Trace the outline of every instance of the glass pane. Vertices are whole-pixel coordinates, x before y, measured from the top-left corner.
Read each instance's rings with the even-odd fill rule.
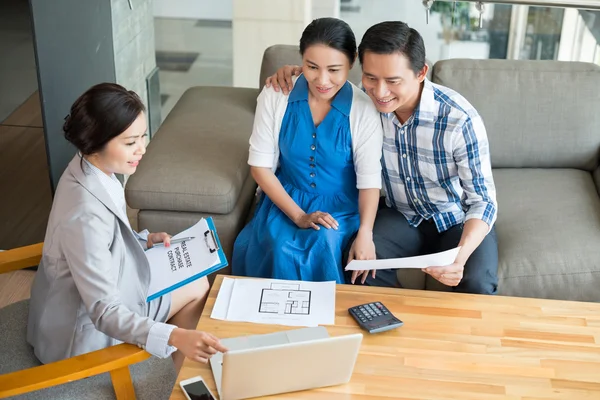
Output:
[[[593,62],[600,65],[600,11],[593,11],[570,9],[564,9],[564,14],[560,39],[558,50],[557,59],[564,61],[578,61]]]
[[[449,58],[473,58],[477,59],[498,58],[506,58],[509,38],[512,5],[505,5],[485,4],[482,16],[482,28],[479,28],[479,19],[480,13],[473,2],[456,2],[453,9],[453,3],[439,0],[434,1],[427,24],[426,13],[421,1],[375,0],[347,0],[342,2],[340,17],[348,22],[353,29],[358,39],[362,38],[365,31],[371,26],[379,22],[389,20],[401,20],[417,30],[423,37],[427,51],[427,58],[432,62]]]
[[[564,9],[547,7],[529,7],[525,39],[520,54],[520,59],[541,60],[554,60],[557,58],[564,15]]]
[[[497,5],[493,5],[493,14],[487,25],[489,37],[490,50],[488,59],[506,59],[509,40],[509,31],[513,6],[499,4]]]
[[[600,12],[561,8],[485,3],[481,14],[474,2],[456,2],[436,0],[430,9],[429,24],[426,20],[426,11],[420,0],[342,0],[340,17],[348,22],[355,32],[357,39],[361,39],[367,28],[379,22],[389,20],[402,20],[420,32],[426,45],[427,57],[431,62],[449,58],[554,60],[595,62],[600,64]]]

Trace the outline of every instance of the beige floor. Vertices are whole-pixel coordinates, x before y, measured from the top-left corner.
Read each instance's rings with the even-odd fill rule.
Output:
[[[0,309],[7,305],[21,300],[28,299],[30,295],[31,282],[33,281],[34,271],[16,271],[9,273],[0,275]]]

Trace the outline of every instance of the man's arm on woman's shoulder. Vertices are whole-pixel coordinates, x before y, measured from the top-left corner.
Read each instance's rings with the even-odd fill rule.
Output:
[[[298,76],[302,71],[301,66],[291,65],[285,65],[277,70],[276,73],[266,79],[265,84],[266,87],[271,87],[277,92],[281,89],[283,93],[287,95],[292,90],[294,85],[293,76]]]

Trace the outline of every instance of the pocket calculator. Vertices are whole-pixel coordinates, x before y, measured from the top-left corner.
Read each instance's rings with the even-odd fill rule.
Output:
[[[361,327],[362,328],[370,333],[377,333],[397,328],[403,325],[403,322],[397,318],[380,302],[374,302],[351,307],[348,311]]]

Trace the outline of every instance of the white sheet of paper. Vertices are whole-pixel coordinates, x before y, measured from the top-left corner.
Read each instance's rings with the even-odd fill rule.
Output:
[[[210,253],[209,248],[205,242],[205,237],[204,233],[209,229],[206,219],[201,219],[198,223],[176,235],[172,239],[184,237],[195,237],[193,240],[171,245],[167,248],[163,246],[149,249],[145,253],[151,268],[151,279],[148,294],[150,296],[200,273],[205,270],[210,268],[219,262],[219,256],[217,252]]]
[[[220,288],[211,314],[211,318],[216,319],[222,320],[226,320],[234,284],[235,279],[224,277]]]
[[[416,268],[425,268],[433,266],[446,266],[452,264],[456,258],[461,247],[458,247],[453,249],[442,252],[420,256],[400,258],[390,259],[368,260],[353,260],[346,266],[345,270],[362,270],[385,269]]]
[[[211,315],[212,318],[234,321],[309,327],[321,325],[331,325],[335,323],[335,295],[336,285],[334,281],[326,282],[310,282],[269,279],[232,279],[224,278]]]

